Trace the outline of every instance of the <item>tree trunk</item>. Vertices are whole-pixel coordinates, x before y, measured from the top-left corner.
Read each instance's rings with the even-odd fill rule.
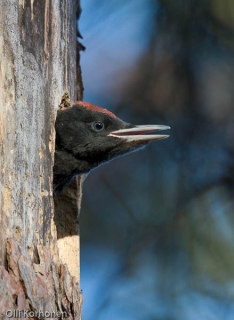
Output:
[[[37,319],[49,316],[56,318],[80,319],[82,302],[79,284],[79,244],[77,215],[78,211],[77,187],[70,188],[63,196],[56,199],[56,214],[54,214],[54,204],[52,188],[53,176],[53,163],[55,140],[54,124],[58,107],[65,92],[68,92],[71,100],[82,99],[82,86],[79,67],[79,53],[77,49],[77,39],[76,22],[80,7],[76,0],[33,0],[2,0],[0,15],[0,137],[1,166],[0,179],[0,222],[2,231],[0,235],[0,319],[12,316],[25,318],[26,312],[31,311],[31,317]],[[63,247],[68,241],[78,260],[70,265],[68,257],[63,253],[69,249]],[[64,232],[62,227],[72,222],[65,217],[73,217],[72,231]],[[72,201],[66,200],[66,212],[64,212],[64,196]],[[57,230],[60,238],[59,246],[57,240]],[[65,233],[68,239],[63,241]]]

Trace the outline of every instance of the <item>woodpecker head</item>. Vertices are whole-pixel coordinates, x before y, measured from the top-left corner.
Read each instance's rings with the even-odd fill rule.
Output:
[[[140,148],[148,144],[149,142],[167,138],[169,135],[159,135],[151,132],[169,129],[169,127],[160,125],[140,125],[136,126],[127,123],[121,120],[108,110],[91,104],[78,101],[72,106],[64,110],[59,110],[58,113],[55,126],[56,130],[56,145],[54,171],[54,193],[57,194],[68,184],[75,175],[86,173],[98,166],[115,158]]]

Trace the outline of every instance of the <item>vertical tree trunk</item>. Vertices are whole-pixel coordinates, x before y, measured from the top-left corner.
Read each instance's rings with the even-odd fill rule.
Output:
[[[51,313],[52,317],[63,318],[52,312],[65,312],[62,317],[69,316],[68,319],[80,319],[81,307],[81,298],[79,286],[79,263],[77,262],[77,274],[70,275],[68,266],[61,261],[57,244],[57,227],[54,221],[54,206],[52,189],[53,169],[53,160],[55,136],[54,125],[57,109],[64,92],[68,91],[71,100],[77,100],[77,92],[82,92],[82,85],[77,89],[77,71],[79,67],[77,63],[76,15],[79,10],[79,6],[76,0],[61,0],[57,1],[49,0],[2,0],[0,15],[0,148],[1,155],[0,188],[0,224],[1,228],[0,239],[0,319],[6,317],[6,310],[30,310],[36,319],[44,316],[36,312]],[[77,202],[75,198],[67,207],[67,211],[77,218]],[[78,248],[79,242],[77,237],[76,247]],[[76,226],[76,236],[79,231]],[[61,244],[59,250],[64,250]]]

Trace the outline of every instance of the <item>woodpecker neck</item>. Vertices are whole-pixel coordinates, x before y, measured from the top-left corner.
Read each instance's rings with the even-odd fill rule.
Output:
[[[66,186],[68,186],[72,179],[77,175],[87,173],[93,168],[97,167],[99,163],[93,163],[91,166],[89,162],[81,159],[78,159],[73,155],[64,150],[56,150],[54,156],[54,195],[56,195],[60,193]]]

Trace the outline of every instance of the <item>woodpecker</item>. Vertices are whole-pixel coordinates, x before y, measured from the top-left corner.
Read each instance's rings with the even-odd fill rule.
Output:
[[[53,175],[54,195],[58,195],[71,181],[75,176],[87,173],[100,165],[105,163],[115,158],[146,146],[149,142],[167,138],[168,135],[151,134],[152,132],[170,129],[170,127],[162,125],[134,125],[124,122],[114,114],[106,109],[86,102],[78,101],[71,106],[58,111],[55,125],[56,135],[56,141],[54,162]]]

